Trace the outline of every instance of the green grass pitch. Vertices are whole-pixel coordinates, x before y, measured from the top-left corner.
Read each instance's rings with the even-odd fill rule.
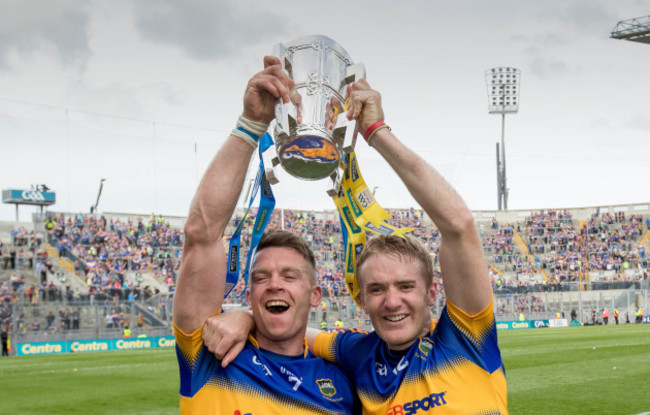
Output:
[[[499,331],[499,339],[507,373],[510,413],[515,414],[639,414],[650,410],[650,325],[605,326]],[[1,393],[0,414],[142,414],[178,414],[178,375],[174,349],[161,349],[0,358],[0,389]]]
[[[633,324],[629,325],[618,325],[503,331],[499,332],[499,341],[506,370],[510,413],[515,414],[638,414],[650,411],[650,325]]]

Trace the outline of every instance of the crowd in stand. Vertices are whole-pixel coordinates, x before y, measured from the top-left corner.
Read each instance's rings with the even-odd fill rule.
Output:
[[[125,277],[126,272],[151,273],[157,278],[173,287],[180,263],[180,256],[183,240],[182,231],[171,227],[159,217],[150,216],[149,220],[123,221],[81,214],[71,217],[55,214],[44,223],[49,234],[47,239],[42,232],[29,231],[22,227],[10,231],[12,243],[5,248],[0,241],[0,267],[11,272],[10,278],[0,286],[0,299],[5,304],[13,304],[22,300],[35,308],[47,302],[61,302],[64,298],[70,302],[78,300],[103,301],[118,303],[122,300],[136,300],[140,298],[148,298],[156,294],[159,290],[140,286],[140,281],[128,281]],[[59,257],[67,257],[73,265],[76,273],[82,277],[87,284],[87,292],[75,293],[70,288],[55,284],[54,268],[44,242],[49,242],[57,249]],[[45,329],[52,330],[51,325],[42,316],[27,325],[19,318],[21,330],[25,331],[28,326],[34,331]],[[56,330],[75,328],[75,324],[65,324],[75,319],[59,318],[63,325],[57,325]],[[40,283],[27,283],[26,275],[36,275]]]
[[[479,224],[488,267],[495,288],[533,284],[542,284],[550,291],[565,283],[586,280],[588,272],[597,277],[600,271],[614,271],[619,279],[630,279],[625,270],[648,268],[644,248],[636,246],[644,231],[642,215],[632,215],[628,220],[623,212],[596,214],[588,221],[577,226],[569,211],[546,210],[531,214],[522,223],[501,225],[494,218],[489,230]],[[87,215],[79,215],[74,218],[60,218],[53,230],[60,251],[70,251],[76,259],[76,267],[85,270],[87,283],[96,290],[117,289],[135,290],[138,284],[125,282],[124,275],[127,271],[153,272],[156,277],[165,280],[171,288],[174,284],[181,258],[182,232],[165,224],[163,220],[152,215],[150,219],[123,223]],[[317,270],[327,294],[346,294],[341,257],[343,253],[340,222],[315,213],[290,210],[275,210],[270,218],[268,228],[284,228],[305,239],[316,254]],[[440,240],[439,231],[425,217],[422,211],[414,209],[388,209],[393,218],[388,222],[395,226],[413,228],[412,234],[420,238],[430,250],[436,267]],[[248,253],[256,211],[254,209],[244,218],[233,218],[232,231],[244,219],[241,235],[241,252]],[[523,252],[513,240],[516,233],[526,245],[528,252]],[[235,289],[234,302],[242,298],[243,280]],[[504,272],[514,272],[515,280],[501,277]],[[226,247],[231,234],[223,236]],[[239,261],[244,266],[246,259],[243,254]],[[439,273],[434,277],[439,282]]]
[[[644,233],[644,218],[640,215],[633,215],[626,219],[625,212],[594,214],[589,221],[575,221],[569,211],[548,210],[531,214],[515,227],[511,224],[500,226],[494,219],[490,231],[486,232],[484,225],[479,225],[486,257],[491,261],[490,268],[495,291],[508,287],[523,288],[520,292],[533,285],[547,291],[554,291],[568,288],[567,283],[579,282],[597,284],[637,282],[647,277],[648,261],[646,257],[646,247],[639,243]],[[500,273],[514,271],[515,279],[502,279]],[[523,249],[513,242],[513,233],[521,238]],[[650,230],[650,220],[645,218],[645,228]]]
[[[576,281],[580,279],[580,275],[584,275],[585,269],[582,259],[584,255],[581,249],[578,233],[574,225],[571,213],[567,211],[548,210],[533,214],[527,217],[525,221],[526,228],[527,246],[530,253],[534,255],[534,260],[541,270],[545,271],[551,281]]]
[[[79,299],[69,288],[65,289],[46,277],[53,272],[52,263],[44,246],[47,239],[57,250],[59,255],[71,259],[76,272],[86,281],[89,290],[79,298],[106,304],[106,327],[120,327],[120,301],[152,297],[158,292],[140,286],[140,280],[127,280],[126,273],[148,273],[166,283],[173,290],[182,255],[183,232],[172,227],[159,216],[151,215],[148,219],[126,220],[81,214],[71,217],[55,214],[46,224],[49,235],[20,228],[11,231],[12,245],[7,247],[0,246],[1,268],[12,271],[11,278],[0,285],[0,300],[6,306],[24,298],[28,304],[37,305],[44,303]],[[506,288],[520,288],[535,285],[546,291],[560,290],[567,282],[586,280],[587,276],[618,281],[647,279],[648,261],[644,246],[638,243],[650,225],[650,219],[637,215],[626,216],[623,212],[595,214],[587,221],[575,221],[569,211],[546,210],[529,215],[523,222],[515,224],[500,224],[494,219],[491,224],[479,223],[479,230],[495,292],[499,293]],[[362,311],[349,300],[342,265],[343,248],[340,222],[325,214],[290,210],[274,210],[267,228],[284,228],[305,239],[314,251],[320,283],[324,289],[324,301],[330,309],[364,319]],[[412,233],[421,239],[430,250],[436,270],[434,280],[438,285],[440,298],[444,298],[437,259],[440,243],[439,232],[419,209],[389,209],[391,226],[413,228]],[[535,312],[544,310],[542,297],[513,294],[510,306],[499,302],[496,309],[506,312]],[[67,312],[62,310],[54,328],[49,315],[32,324],[29,329],[63,331],[77,328],[74,307]],[[241,237],[242,269],[245,263],[256,213],[254,209],[245,218],[234,217],[230,232],[244,219]],[[225,304],[242,303],[244,283],[240,282]],[[26,284],[25,273],[30,271],[39,277],[40,284]],[[224,236],[224,248],[229,244],[230,233]],[[27,330],[28,324],[21,320],[22,330]],[[506,273],[514,273],[515,278],[505,278]],[[616,277],[601,277],[606,272]]]
[[[37,267],[40,272],[44,267],[51,271],[52,265],[49,260],[47,250],[44,249],[44,236],[42,232],[29,231],[23,227],[10,230],[12,245],[5,247],[0,240],[0,267],[4,270],[31,270]]]
[[[549,281],[564,282],[590,280],[602,280],[606,270],[615,275],[604,279],[618,281],[639,279],[647,275],[648,262],[645,256],[645,247],[638,244],[644,232],[643,225],[643,216],[633,215],[626,219],[624,212],[593,214],[589,221],[576,225],[571,216],[570,212],[550,210],[529,216],[526,221],[528,242],[528,248],[535,257],[535,262],[549,274]],[[628,271],[635,271],[635,275],[630,276]]]
[[[75,271],[82,273],[89,288],[89,295],[117,295],[126,297],[139,295],[139,281],[127,281],[124,275],[128,272],[134,272],[138,275],[151,272],[158,279],[166,282],[169,286],[173,286],[180,264],[180,258],[183,241],[182,231],[169,226],[162,217],[153,215],[147,220],[139,218],[135,221],[128,220],[123,222],[118,219],[99,217],[80,214],[74,217],[54,216],[50,224],[53,243],[61,256],[65,256],[73,260]]]
[[[637,250],[637,243],[643,233],[643,219],[641,215],[633,215],[626,220],[624,212],[619,212],[614,216],[606,213],[600,217],[592,217],[588,224],[581,228],[581,234],[586,240],[587,249],[590,253],[589,264],[592,269],[620,271],[630,269],[630,267],[636,268],[641,264],[643,268],[647,268],[647,260],[645,256],[645,248],[642,244]]]

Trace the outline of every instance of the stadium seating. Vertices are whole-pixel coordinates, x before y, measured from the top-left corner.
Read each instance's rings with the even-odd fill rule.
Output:
[[[20,226],[0,237],[0,298],[6,305],[21,304],[20,311],[12,313],[24,334],[46,331],[61,333],[73,330],[91,329],[99,325],[110,334],[119,335],[124,325],[152,328],[169,326],[172,293],[182,258],[183,233],[181,226],[173,226],[161,216],[133,217],[53,214],[54,223],[49,232],[37,231]],[[548,316],[567,308],[552,293],[589,289],[623,289],[647,282],[649,231],[650,221],[647,215],[605,211],[601,214],[598,209],[589,218],[576,219],[570,210],[544,210],[531,213],[510,223],[501,223],[496,219],[476,221],[495,294],[495,312],[502,317],[522,314]],[[367,316],[349,298],[344,282],[341,256],[343,252],[340,223],[334,212],[323,212],[276,209],[270,219],[269,228],[284,228],[305,239],[315,253],[320,284],[324,287],[325,311],[318,307],[311,312],[311,325],[344,317],[348,324],[368,328]],[[444,290],[441,283],[438,259],[440,235],[430,219],[419,209],[389,209],[392,225],[413,228],[413,234],[422,240],[431,252],[439,288],[437,310],[444,304]],[[241,210],[233,219],[224,238],[224,249],[232,232],[243,219],[242,252],[248,252],[255,213],[254,208],[246,217]],[[244,286],[242,281],[226,301],[225,307],[241,306]],[[71,323],[73,313],[78,316],[75,324]],[[614,292],[606,301],[616,301]]]

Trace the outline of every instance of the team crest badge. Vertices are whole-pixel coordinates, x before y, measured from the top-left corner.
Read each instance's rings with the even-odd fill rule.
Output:
[[[326,396],[331,397],[336,394],[336,390],[331,380],[329,379],[321,379],[316,381],[322,394]]]
[[[425,356],[429,356],[428,355],[432,349],[433,345],[428,339],[421,339],[419,345],[419,349]]]

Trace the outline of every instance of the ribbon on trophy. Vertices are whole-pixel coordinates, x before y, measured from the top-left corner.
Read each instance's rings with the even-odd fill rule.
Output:
[[[258,172],[250,193],[250,197],[247,209],[229,241],[228,258],[225,292],[224,298],[227,297],[237,284],[240,278],[240,254],[241,230],[247,218],[253,202],[257,195],[259,189],[261,189],[259,206],[252,232],[246,265],[242,275],[245,288],[248,284],[251,263],[262,235],[269,221],[275,205],[275,199],[272,191],[271,186],[266,177],[264,163],[262,155],[269,148],[273,146],[273,140],[267,132],[260,140],[259,145],[259,152],[260,162]],[[241,295],[246,291],[244,290]]]
[[[340,220],[343,240],[343,244],[345,248],[345,263],[344,272],[346,284],[349,292],[356,303],[359,304],[358,296],[359,294],[359,288],[355,276],[355,270],[356,258],[362,251],[366,241],[366,236],[365,232],[357,223],[348,199],[343,193],[343,188],[339,194],[332,197],[338,211]]]
[[[355,272],[356,259],[363,249],[366,241],[365,230],[378,234],[403,236],[414,228],[399,228],[385,222],[393,217],[381,207],[366,184],[360,171],[355,152],[346,153],[343,163],[344,169],[344,178],[339,192],[332,197],[339,213],[345,249],[345,279],[349,292],[356,303],[360,306],[359,295],[359,288]]]

